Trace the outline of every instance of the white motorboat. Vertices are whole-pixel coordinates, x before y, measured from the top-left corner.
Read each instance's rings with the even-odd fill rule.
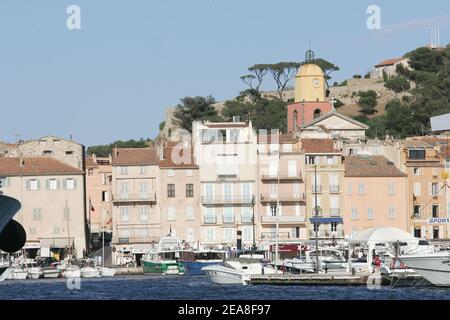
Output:
[[[46,267],[42,269],[42,274],[43,278],[47,278],[45,279],[52,278],[57,278],[60,276],[60,272],[57,268],[51,267]]]
[[[99,272],[100,276],[105,277],[113,277],[115,275],[116,271],[117,270],[113,268],[103,267],[98,267]]]
[[[81,275],[81,277],[86,278],[90,278],[101,277],[100,273],[98,269],[94,267],[84,267],[80,269]]]
[[[67,266],[62,272],[62,276],[66,278],[80,278],[81,276],[81,271],[79,267],[74,265],[69,265],[71,266]]]
[[[444,251],[440,252],[421,254],[407,255],[399,256],[398,259],[408,267],[413,269],[423,277],[431,283],[436,286],[441,286],[450,287],[450,252]]]
[[[7,271],[9,267],[9,263],[0,261],[0,282],[1,282],[5,280],[8,273],[5,271]]]
[[[214,265],[203,267],[202,269],[205,273],[210,278],[212,282],[219,284],[239,284],[246,285],[250,279],[252,275],[272,274],[276,274],[277,272],[273,267],[265,265],[259,262],[251,262],[247,263],[238,261],[225,261],[223,265]]]
[[[30,261],[32,262],[27,262],[23,267],[27,270],[28,274],[27,278],[32,279],[37,279],[41,276],[42,272],[41,267],[37,266],[39,265],[34,261]]]
[[[319,262],[319,270],[334,270],[338,269],[341,270],[347,268],[347,261],[340,250],[332,248],[318,248],[319,256],[318,258]],[[315,272],[316,258],[316,250],[309,250],[304,253],[304,256],[291,259],[287,259],[283,260],[281,266],[288,270],[296,272],[305,273],[310,273]]]
[[[16,267],[12,266],[14,267],[10,267],[5,271],[6,275],[6,279],[11,280],[24,280],[26,279],[28,275],[28,271],[25,269],[21,267]]]

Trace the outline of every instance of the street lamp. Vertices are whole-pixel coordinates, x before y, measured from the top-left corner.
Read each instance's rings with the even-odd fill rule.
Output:
[[[314,168],[314,185],[315,205],[314,209],[315,213],[315,220],[314,224],[315,232],[315,239],[316,257],[316,273],[319,273],[319,261],[318,242],[318,216],[319,208],[317,202],[317,166],[315,163]]]

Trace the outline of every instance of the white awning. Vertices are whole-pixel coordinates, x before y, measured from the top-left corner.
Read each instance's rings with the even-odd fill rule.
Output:
[[[41,247],[52,248],[63,248],[70,247],[73,243],[74,238],[41,238],[40,241],[40,245]]]

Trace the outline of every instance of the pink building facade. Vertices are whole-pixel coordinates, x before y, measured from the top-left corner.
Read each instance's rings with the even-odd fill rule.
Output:
[[[357,155],[355,156],[347,156],[344,161],[345,167],[344,186],[343,195],[344,201],[343,220],[345,235],[349,236],[354,233],[366,229],[376,227],[394,227],[409,232],[408,227],[408,222],[409,218],[407,208],[407,176],[402,172],[391,162],[383,156]]]

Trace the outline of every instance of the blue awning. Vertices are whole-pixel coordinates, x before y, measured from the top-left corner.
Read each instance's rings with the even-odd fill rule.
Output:
[[[317,218],[317,223],[320,224],[325,224],[334,222],[337,223],[343,223],[343,219],[340,217],[321,217]],[[316,223],[316,218],[312,217],[314,218],[310,218],[310,222],[314,224]]]

